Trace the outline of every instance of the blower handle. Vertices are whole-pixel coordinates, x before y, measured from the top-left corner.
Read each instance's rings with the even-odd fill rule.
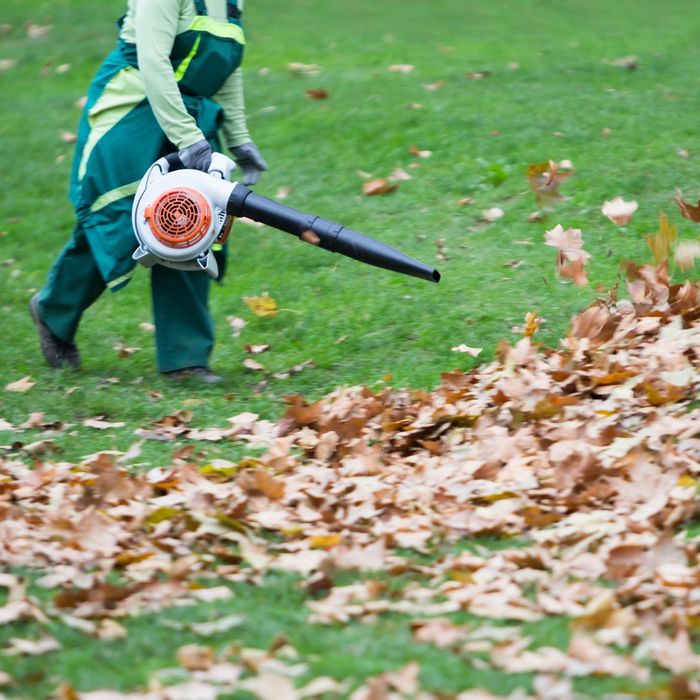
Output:
[[[164,157],[167,162],[169,166],[169,172],[172,172],[176,170],[180,170],[185,168],[176,150],[175,152],[170,153]]]

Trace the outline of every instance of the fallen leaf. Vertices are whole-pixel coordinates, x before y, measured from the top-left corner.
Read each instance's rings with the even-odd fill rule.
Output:
[[[212,666],[215,660],[214,653],[211,647],[194,644],[189,644],[178,648],[176,652],[176,657],[179,664],[190,671],[206,671]]]
[[[118,357],[125,359],[136,353],[141,351],[141,348],[137,347],[128,347],[122,343],[118,343],[113,346],[113,350],[117,353]]]
[[[13,68],[17,65],[18,61],[17,59],[2,59],[0,62],[0,71],[5,71],[9,70]]]
[[[468,354],[473,357],[476,357],[482,352],[483,348],[470,347],[469,345],[461,344],[450,349],[454,352],[464,353]]]
[[[602,60],[604,64],[629,70],[636,70],[639,66],[639,58],[635,55],[628,55],[612,60],[606,59]]]
[[[326,99],[330,96],[326,89],[320,88],[314,89],[312,88],[305,90],[305,96],[311,99],[319,100]]]
[[[271,346],[268,344],[246,344],[244,347],[245,351],[250,354],[259,354],[265,352],[270,349]]]
[[[523,336],[530,338],[536,333],[543,321],[536,313],[531,311],[526,314],[525,319],[525,323],[524,327],[522,331]]]
[[[289,70],[290,74],[296,77],[317,77],[321,72],[321,67],[316,64],[306,64],[298,62],[292,62],[287,64],[287,69]]]
[[[254,360],[247,357],[243,362],[243,366],[248,369],[255,371],[265,371],[266,368],[261,364]]]
[[[700,258],[700,242],[696,241],[682,241],[677,243],[674,256],[674,260],[678,266],[682,271],[687,272],[695,266],[695,260]]]
[[[414,70],[414,66],[410,64],[393,64],[388,67],[389,72],[390,71],[404,73],[410,72]]]
[[[105,430],[121,428],[127,424],[124,422],[111,422],[103,420],[101,416],[97,418],[83,420],[82,424],[83,426],[100,430]]]
[[[480,80],[491,76],[491,71],[487,70],[483,70],[481,71],[472,71],[464,73],[464,77],[470,80]]]
[[[8,644],[0,653],[9,656],[33,656],[40,655],[61,649],[61,644],[55,639],[49,636],[44,636],[37,640],[14,638],[10,638]]]
[[[409,147],[408,151],[413,155],[423,159],[428,158],[432,156],[432,151],[424,149],[420,149],[419,147],[414,145],[414,146]]]
[[[393,181],[408,181],[413,179],[413,177],[407,173],[404,169],[400,168],[395,168],[390,175],[390,179]]]
[[[382,178],[379,178],[366,182],[362,186],[362,191],[367,196],[381,195],[394,192],[399,186],[395,183],[391,183],[388,179]]]
[[[561,161],[560,163],[550,160],[542,163],[536,163],[528,165],[526,173],[530,188],[535,194],[537,203],[542,206],[547,206],[566,199],[559,191],[560,184],[573,175],[573,166],[570,161]]]
[[[582,247],[583,243],[582,233],[580,229],[564,229],[560,224],[553,229],[545,232],[545,244],[555,248],[569,261],[581,261],[585,264],[590,259],[590,254],[584,251]]]
[[[32,382],[30,376],[26,376],[21,379],[14,382],[10,383],[5,386],[5,390],[11,392],[16,392],[18,393],[25,392],[35,385],[35,382]]]
[[[481,219],[486,222],[490,223],[502,218],[504,217],[504,212],[502,208],[498,207],[492,207],[492,208],[485,210],[481,212]]]
[[[226,632],[233,628],[244,624],[246,620],[245,616],[236,614],[230,614],[208,622],[200,622],[188,623],[187,627],[199,635],[208,637]]]
[[[629,222],[638,207],[638,203],[634,200],[630,201],[626,201],[620,197],[616,197],[610,201],[605,201],[601,209],[603,214],[611,221],[617,225],[624,226]]]
[[[27,36],[31,39],[36,39],[41,38],[49,34],[52,30],[52,26],[48,25],[39,25],[29,21],[26,26],[26,30]]]
[[[254,314],[259,317],[275,317],[278,309],[276,300],[264,292],[260,297],[243,297],[243,300]]]
[[[646,242],[652,253],[657,264],[665,262],[668,258],[674,243],[676,242],[678,230],[676,226],[671,224],[665,212],[661,212],[659,219],[659,229],[657,233],[646,235]]]
[[[226,320],[228,321],[229,326],[233,332],[233,337],[239,337],[243,329],[247,323],[245,320],[238,317],[232,316],[228,316]]]
[[[676,187],[676,201],[679,207],[681,215],[686,218],[697,223],[700,223],[700,200],[696,205],[692,205],[689,203],[684,201],[682,197],[682,192]]]

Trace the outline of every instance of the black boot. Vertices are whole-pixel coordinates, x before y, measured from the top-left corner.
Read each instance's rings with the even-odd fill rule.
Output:
[[[54,368],[69,367],[73,369],[80,369],[81,359],[78,348],[74,343],[65,341],[54,334],[44,322],[39,313],[39,294],[38,292],[30,299],[29,306],[30,313],[38,331],[41,351],[49,365]]]

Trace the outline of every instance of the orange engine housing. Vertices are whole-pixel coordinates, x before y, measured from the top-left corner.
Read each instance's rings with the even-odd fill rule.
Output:
[[[146,207],[144,215],[154,236],[165,245],[172,248],[188,248],[199,242],[209,231],[212,219],[212,211],[207,199],[199,192],[191,188],[185,187],[180,187],[162,193],[151,206]]]

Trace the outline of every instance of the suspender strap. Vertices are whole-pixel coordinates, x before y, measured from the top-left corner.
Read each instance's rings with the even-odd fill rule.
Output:
[[[195,8],[198,16],[207,16],[208,14],[204,0],[194,0]]]
[[[237,4],[235,0],[227,0],[227,16],[229,20],[234,19],[239,19],[242,13]]]

